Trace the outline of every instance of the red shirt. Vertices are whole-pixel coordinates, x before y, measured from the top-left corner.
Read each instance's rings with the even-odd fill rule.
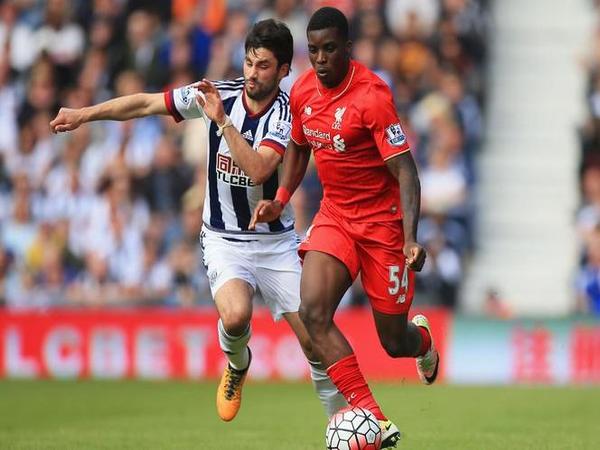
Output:
[[[390,89],[382,80],[360,63],[351,61],[347,77],[334,89],[326,89],[317,78],[314,70],[310,69],[298,78],[291,91],[292,132],[290,137],[299,145],[309,144],[314,154],[317,169],[324,191],[324,201],[349,220],[365,222],[398,220],[402,217],[398,181],[388,170],[384,161],[410,150],[395,109]]]

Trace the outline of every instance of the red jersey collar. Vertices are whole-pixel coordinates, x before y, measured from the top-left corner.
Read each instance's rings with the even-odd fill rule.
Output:
[[[344,79],[336,86],[332,88],[328,88],[322,84],[315,73],[316,84],[317,90],[320,95],[325,95],[333,98],[331,99],[333,100],[341,96],[349,87],[352,82],[354,74],[356,69],[356,65],[354,61],[350,60],[348,71]]]
[[[276,94],[272,99],[263,109],[256,113],[253,113],[247,103],[246,96],[246,92],[243,88],[242,98],[242,102],[248,118],[253,119],[258,118],[265,114],[269,110],[276,100],[280,92],[279,87]]]

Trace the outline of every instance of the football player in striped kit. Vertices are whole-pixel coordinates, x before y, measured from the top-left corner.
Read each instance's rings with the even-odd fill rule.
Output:
[[[141,93],[117,98],[89,107],[78,109],[61,108],[57,116],[50,124],[54,132],[71,131],[86,122],[97,120],[124,120],[156,114],[171,115],[176,121],[204,117],[208,130],[207,185],[203,216],[202,243],[211,289],[220,318],[217,326],[220,345],[229,360],[216,393],[218,415],[225,421],[233,420],[240,408],[242,388],[251,360],[249,343],[251,332],[252,299],[257,290],[261,293],[275,320],[284,318],[297,336],[310,365],[311,378],[329,417],[347,403],[330,380],[325,370],[314,357],[309,336],[298,315],[301,268],[298,253],[298,239],[294,229],[293,210],[288,205],[277,219],[257,226],[253,231],[249,229],[252,212],[260,200],[273,200],[279,185],[278,169],[290,138],[291,118],[288,95],[279,89],[279,83],[289,73],[293,52],[293,39],[286,25],[271,18],[254,24],[246,39],[245,46],[244,77],[235,80],[211,82],[207,80],[157,94]]]

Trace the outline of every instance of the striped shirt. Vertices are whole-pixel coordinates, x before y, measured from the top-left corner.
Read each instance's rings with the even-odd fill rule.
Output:
[[[249,231],[248,226],[255,207],[260,200],[265,199],[273,200],[279,185],[279,167],[263,185],[254,185],[252,181],[234,161],[225,138],[217,135],[218,126],[205,116],[197,100],[198,91],[193,84],[164,92],[167,109],[176,121],[204,117],[207,124],[208,134],[207,182],[203,216],[204,225],[217,232],[255,235],[266,234],[270,235],[285,232],[293,229],[294,223],[293,211],[288,203],[280,218],[268,223],[258,223],[255,231]],[[214,82],[223,102],[224,109],[235,127],[255,151],[261,146],[268,146],[283,156],[290,137],[291,119],[288,94],[280,90],[271,103],[258,113],[252,114],[246,103],[244,91],[244,78],[239,78],[234,80]]]

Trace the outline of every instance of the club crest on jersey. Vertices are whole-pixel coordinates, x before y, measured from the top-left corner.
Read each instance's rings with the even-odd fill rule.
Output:
[[[387,138],[388,143],[393,146],[401,146],[406,142],[406,138],[401,127],[400,123],[395,123],[386,128],[386,132]]]
[[[346,110],[346,107],[338,107],[335,112],[334,114],[335,120],[332,126],[332,128],[337,130],[341,130],[341,128],[343,116]]]

